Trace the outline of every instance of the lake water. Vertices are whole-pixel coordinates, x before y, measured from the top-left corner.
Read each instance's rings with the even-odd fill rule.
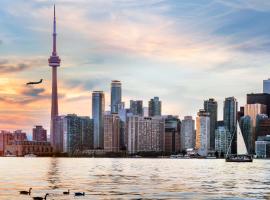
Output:
[[[43,196],[46,192],[50,194],[47,199],[137,199],[240,199],[270,199],[270,160],[256,160],[252,163],[227,163],[223,160],[209,159],[145,159],[137,158],[133,159],[99,158],[6,158],[2,157],[0,160],[0,199],[33,199],[30,196]],[[23,190],[28,190],[29,186],[33,188],[32,195],[28,196],[19,195],[18,191]],[[86,196],[82,197],[74,197],[74,192],[85,192]],[[68,189],[71,189],[71,194],[63,197],[62,192]]]

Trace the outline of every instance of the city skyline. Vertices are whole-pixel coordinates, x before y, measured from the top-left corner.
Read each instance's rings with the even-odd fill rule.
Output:
[[[109,110],[110,98],[110,82],[115,79],[122,81],[123,99],[128,107],[130,99],[143,99],[145,106],[152,97],[157,96],[162,100],[162,113],[178,115],[182,118],[187,115],[195,117],[198,110],[203,107],[203,101],[213,97],[219,102],[219,120],[222,116],[222,107],[225,97],[235,96],[240,105],[244,105],[247,92],[262,92],[262,80],[268,78],[265,71],[269,60],[261,51],[267,49],[267,38],[260,32],[256,36],[237,32],[237,27],[225,28],[224,33],[230,30],[238,36],[246,36],[247,41],[240,41],[236,44],[231,44],[236,39],[230,34],[223,35],[220,33],[211,39],[210,29],[215,27],[215,17],[222,21],[223,16],[216,15],[209,17],[212,27],[206,27],[206,32],[210,31],[209,35],[200,32],[188,38],[189,33],[203,22],[193,24],[184,31],[178,30],[178,26],[190,20],[188,10],[183,16],[183,21],[179,20],[176,14],[167,15],[172,9],[189,7],[192,11],[195,5],[187,3],[179,4],[175,1],[151,1],[146,3],[115,1],[106,4],[107,8],[99,11],[86,10],[91,7],[100,8],[101,4],[94,2],[80,1],[77,5],[65,0],[55,1],[58,10],[59,32],[59,51],[63,60],[62,66],[59,71],[59,92],[60,96],[59,115],[73,113],[87,116],[91,116],[91,92],[95,90],[105,90],[105,96],[106,110]],[[2,55],[0,65],[0,114],[1,129],[11,129],[21,128],[29,133],[33,126],[39,124],[49,130],[50,108],[50,71],[47,66],[46,58],[51,47],[51,8],[54,2],[48,1],[35,1],[10,3],[3,0],[8,9],[0,11],[4,19],[11,16],[11,20],[6,22],[7,26],[1,27],[4,31],[1,35],[0,51]],[[266,2],[261,6],[252,6],[252,2],[246,3],[240,9],[237,3],[230,3],[223,1],[205,4],[214,11],[219,11],[226,16],[236,15],[236,23],[247,18],[263,22],[261,17],[269,15],[270,5]],[[25,83],[29,80],[45,78],[45,83],[36,87],[26,87]],[[27,17],[22,17],[25,6],[36,10]],[[21,18],[25,19],[32,16],[33,20],[22,25],[18,24]],[[97,27],[96,33],[84,32],[85,27]],[[244,17],[237,17],[238,12],[245,12]],[[106,13],[106,9],[113,12],[102,17],[100,15]],[[137,14],[135,10],[142,8],[142,15]],[[129,32],[134,33],[128,38],[124,36]],[[205,5],[198,5],[203,13]],[[153,34],[151,39],[145,36],[149,33]],[[259,30],[266,31],[259,23]],[[156,33],[149,29],[147,25],[155,29]],[[121,4],[119,8],[114,7],[116,3]],[[239,59],[229,60],[237,55]],[[149,17],[144,23],[144,15]],[[209,42],[203,42],[203,38],[207,38]],[[122,20],[121,16],[125,16],[127,20]],[[178,31],[184,35],[177,36]],[[66,14],[71,12],[72,18]],[[17,12],[11,12],[15,7]],[[174,45],[173,40],[180,46]],[[161,34],[168,34],[168,38]],[[165,50],[169,52],[165,57]],[[110,30],[109,35],[104,33]]]

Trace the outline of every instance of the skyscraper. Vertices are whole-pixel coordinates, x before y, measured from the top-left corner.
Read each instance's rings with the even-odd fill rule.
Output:
[[[266,79],[268,80],[263,80],[263,93],[265,93],[270,94],[270,79]]]
[[[238,103],[235,97],[227,97],[229,98],[225,98],[223,112],[224,125],[231,134],[232,143],[231,148],[231,153],[236,153],[236,134],[237,116]],[[233,134],[235,136],[232,138]]]
[[[197,113],[196,122],[196,149],[198,150],[198,154],[202,156],[207,156],[210,149],[210,114],[204,110],[202,109]]]
[[[165,135],[164,140],[163,151],[169,153],[178,153],[180,150],[180,136],[181,122],[178,116],[175,116],[169,115],[165,117]]]
[[[37,127],[33,128],[33,132],[32,139],[35,141],[40,141],[47,142],[47,130],[46,130],[41,126],[35,126]]]
[[[241,117],[239,124],[240,124],[241,132],[242,132],[245,143],[246,146],[249,154],[253,154],[253,153],[255,146],[254,134],[254,127],[252,126],[253,122],[253,120],[250,116],[246,115],[246,116]]]
[[[130,100],[130,112],[134,115],[144,116],[143,115],[143,101],[141,100]]]
[[[120,127],[121,129],[120,119],[118,115],[114,114],[105,114],[104,117],[104,150],[108,152],[119,152],[120,148]]]
[[[247,94],[247,104],[257,104],[255,103],[263,104],[267,106],[267,115],[270,116],[270,94],[264,93],[250,93],[252,94]]]
[[[214,98],[210,98],[209,100],[205,100],[204,103],[204,110],[210,114],[210,147],[213,151],[215,148],[215,130],[217,127],[217,117],[218,105]]]
[[[149,117],[157,116],[161,116],[162,103],[161,102],[159,99],[159,97],[155,97],[149,101],[149,114],[148,112]]]
[[[51,117],[50,134],[50,138],[51,144],[54,149],[54,153],[58,151],[56,147],[57,145],[60,141],[57,141],[57,138],[55,130],[56,130],[55,121],[55,119],[58,115],[58,101],[57,82],[57,67],[59,67],[61,61],[58,55],[57,56],[56,43],[56,22],[55,9],[55,5],[54,8],[54,14],[53,33],[53,47],[52,54],[48,60],[50,68],[51,66],[52,68],[52,86],[51,105]]]
[[[94,126],[94,148],[97,149],[103,149],[104,139],[104,126],[103,121],[104,117],[105,105],[105,99],[103,91],[94,91],[92,94],[92,115]]]
[[[121,106],[121,98],[122,100],[121,96],[122,94],[121,87],[121,82],[117,80],[113,80],[111,83],[111,113],[117,114],[120,106]]]
[[[192,116],[185,116],[183,120],[182,119],[181,128],[181,149],[183,150],[190,149],[194,149],[195,147],[195,141],[196,137],[195,132],[195,122],[192,118]]]
[[[221,157],[225,156],[228,150],[231,140],[231,135],[230,133],[225,126],[218,126],[216,130],[215,131],[215,151],[217,151]]]

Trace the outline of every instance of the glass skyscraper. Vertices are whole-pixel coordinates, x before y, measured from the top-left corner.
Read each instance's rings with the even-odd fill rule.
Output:
[[[120,105],[121,107],[121,99],[122,101],[121,97],[122,95],[121,86],[121,82],[117,80],[113,80],[111,83],[111,113],[114,114],[116,113],[117,115]]]
[[[214,98],[210,98],[209,100],[205,100],[204,103],[204,110],[210,114],[210,149],[213,150],[215,149],[215,130],[217,127],[217,115],[218,105]]]
[[[241,116],[240,122],[240,126],[243,136],[247,149],[249,154],[253,154],[254,149],[253,146],[253,126],[252,128],[253,121],[251,117],[247,115],[242,117]]]
[[[224,125],[228,130],[231,134],[231,138],[235,133],[234,139],[233,137],[231,152],[233,153],[236,153],[236,134],[237,116],[238,103],[235,97],[227,97],[229,98],[225,98],[224,105],[224,109],[223,113]]]
[[[149,117],[157,116],[161,116],[161,100],[160,102],[159,97],[155,97],[149,101],[149,114],[148,112]]]
[[[130,100],[130,112],[135,115],[143,116],[143,101],[141,100]]]
[[[105,107],[105,99],[103,91],[94,91],[92,94],[92,115],[94,126],[94,148],[97,149],[103,149],[104,137],[104,126],[103,122]]]

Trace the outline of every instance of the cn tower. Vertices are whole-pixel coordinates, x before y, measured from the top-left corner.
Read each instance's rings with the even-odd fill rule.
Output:
[[[58,152],[60,150],[58,149],[59,143],[58,138],[59,138],[56,134],[56,126],[55,121],[56,123],[56,118],[58,115],[58,100],[57,81],[57,69],[60,65],[61,60],[57,54],[56,45],[56,23],[55,8],[55,4],[54,7],[54,13],[53,32],[53,47],[52,54],[48,60],[49,64],[49,65],[52,69],[52,85],[51,104],[51,112],[50,131],[50,138],[51,144],[54,150],[54,152]]]

